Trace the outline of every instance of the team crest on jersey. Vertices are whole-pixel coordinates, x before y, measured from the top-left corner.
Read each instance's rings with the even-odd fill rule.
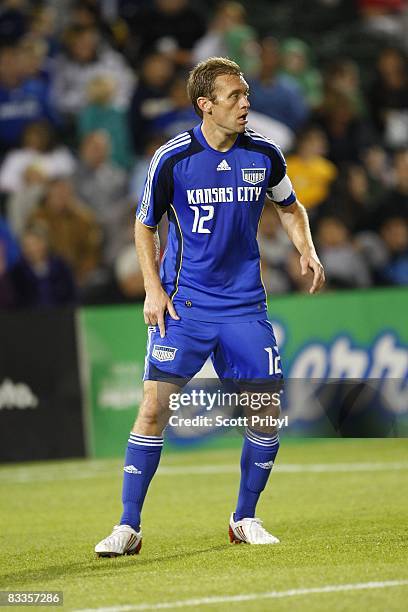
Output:
[[[177,348],[170,347],[158,345],[154,345],[152,353],[152,357],[156,359],[161,362],[170,361],[174,360],[177,350]]]
[[[242,168],[242,176],[244,181],[253,185],[257,184],[265,180],[266,168]]]

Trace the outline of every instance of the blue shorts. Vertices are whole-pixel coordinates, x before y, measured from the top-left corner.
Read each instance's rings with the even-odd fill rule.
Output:
[[[149,326],[148,331],[147,353],[145,363],[144,380],[165,381],[174,382],[183,386],[200,370],[210,356],[216,372],[221,380],[243,381],[257,383],[266,383],[271,380],[282,379],[280,357],[272,325],[269,320],[261,320],[226,323],[214,323],[195,321],[191,319],[183,319],[176,321],[167,316],[166,321],[166,335],[161,339],[158,326]]]

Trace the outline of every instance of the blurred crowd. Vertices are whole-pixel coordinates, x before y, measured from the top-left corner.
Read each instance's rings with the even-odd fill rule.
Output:
[[[133,219],[151,157],[157,147],[176,134],[198,123],[186,93],[186,75],[193,64],[212,55],[227,56],[239,62],[250,84],[251,127],[276,141],[283,148],[296,194],[308,211],[315,240],[326,271],[328,289],[408,284],[408,115],[407,10],[405,0],[338,0],[225,2],[184,0],[2,0],[0,14],[0,308],[132,302],[144,298],[143,282],[133,243]],[[300,275],[299,258],[282,229],[273,206],[266,205],[259,230],[263,277],[267,292],[307,291],[311,280]],[[320,36],[313,28],[323,28]]]

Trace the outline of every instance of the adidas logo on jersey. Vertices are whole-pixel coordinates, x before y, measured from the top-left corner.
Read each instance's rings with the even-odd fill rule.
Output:
[[[127,473],[132,474],[141,474],[142,472],[137,468],[133,465],[128,465],[124,467],[124,471]]]
[[[226,171],[231,170],[231,168],[226,160],[224,159],[219,163],[217,167],[217,171]]]
[[[261,463],[255,462],[255,465],[263,469],[267,470],[272,469],[273,465],[274,462],[271,459],[270,461],[263,463]]]

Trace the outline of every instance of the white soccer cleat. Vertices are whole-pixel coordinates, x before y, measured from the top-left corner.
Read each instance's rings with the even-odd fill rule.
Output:
[[[95,546],[95,552],[98,557],[115,557],[119,556],[139,554],[142,544],[142,534],[141,530],[138,532],[128,525],[120,525],[114,527],[112,533]]]
[[[276,544],[280,542],[279,539],[268,532],[263,528],[261,519],[255,518],[245,518],[238,521],[234,521],[234,513],[231,514],[229,529],[229,538],[231,543],[238,544],[242,543],[253,544]]]

